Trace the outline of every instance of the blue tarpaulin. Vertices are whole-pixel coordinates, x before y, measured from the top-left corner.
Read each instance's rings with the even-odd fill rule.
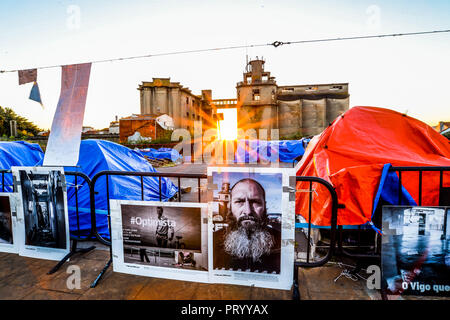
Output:
[[[399,195],[399,179],[395,171],[388,171],[393,166],[390,164],[385,164],[383,167],[382,175],[380,179],[380,183],[374,200],[372,215],[372,219],[378,206],[380,200],[383,200],[387,203],[391,205],[402,205],[417,206],[416,202],[406,189],[401,185],[401,195]],[[382,232],[373,225],[374,224],[369,223],[375,231],[380,233]]]
[[[239,140],[237,144],[237,148],[235,156],[235,162],[242,163],[254,163],[260,161],[273,161],[279,157],[279,161],[291,163],[298,157],[303,155],[310,139],[303,138],[299,140],[276,140],[270,141],[256,140]]]
[[[38,144],[33,144],[23,141],[15,141],[11,142],[0,142],[0,169],[5,170],[9,170],[13,166],[34,166],[38,163],[43,159],[44,154],[41,148]],[[4,186],[0,184],[0,192],[1,191],[8,192],[12,192],[12,174],[4,174]],[[0,183],[2,184],[1,176],[0,178]]]
[[[85,173],[91,180],[98,172],[107,170],[116,171],[157,172],[145,158],[138,152],[121,145],[112,142],[101,140],[82,140],[80,148],[80,156],[76,167],[65,167],[65,171],[73,171]],[[78,224],[81,231],[80,235],[88,235],[91,226],[90,211],[90,196],[88,186],[82,178],[78,177],[75,183],[75,176],[67,175],[66,179],[67,183],[70,231],[78,230]],[[141,188],[140,177],[122,176],[110,176],[108,183],[110,199],[141,200]],[[106,177],[102,176],[95,184],[95,191],[96,225],[100,235],[109,237],[107,214],[108,209],[106,187]],[[144,201],[159,201],[159,182],[157,177],[144,177]],[[175,195],[178,189],[168,178],[161,178],[161,191],[162,201],[166,201]],[[79,220],[76,216],[76,203],[78,202]],[[78,185],[78,195],[75,194],[75,185]]]
[[[161,148],[157,149],[151,148],[148,148],[144,149],[139,149],[140,153],[151,158],[160,159],[160,160],[165,159],[171,160],[171,161],[175,162],[180,159],[182,158],[182,157],[177,150],[170,148]]]

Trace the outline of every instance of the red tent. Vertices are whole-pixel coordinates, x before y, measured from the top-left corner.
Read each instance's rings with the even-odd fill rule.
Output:
[[[374,208],[374,201],[380,182],[384,165],[389,164],[396,166],[450,166],[450,141],[423,122],[392,110],[374,107],[353,107],[339,117],[322,133],[311,140],[301,161],[296,166],[297,176],[315,176],[325,179],[335,187],[338,197],[339,203],[345,205],[345,209],[338,209],[337,225],[358,225],[370,222]],[[311,223],[320,226],[329,226],[331,221],[331,198],[326,188],[314,182]],[[439,204],[439,172],[423,172],[422,205],[430,206]],[[296,198],[296,213],[301,215],[308,221],[309,192],[300,192],[309,188],[309,182],[298,182]],[[403,172],[402,177],[402,185],[417,203],[419,193],[418,172]],[[443,187],[450,187],[450,175],[447,171],[443,177]]]

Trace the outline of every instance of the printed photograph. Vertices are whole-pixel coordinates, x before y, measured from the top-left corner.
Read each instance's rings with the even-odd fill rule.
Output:
[[[213,198],[213,270],[227,270],[279,274],[281,262],[281,225],[282,191],[282,173],[212,172],[212,178],[214,187]]]
[[[9,196],[0,196],[0,244],[13,244],[12,221],[11,213],[10,200]]]
[[[48,173],[42,172],[37,173],[31,170],[19,170],[20,183],[22,195],[25,230],[25,244],[32,246],[66,249],[67,247],[66,225],[65,216],[63,181],[64,177],[61,171],[55,170],[48,171]]]
[[[382,272],[388,292],[396,294],[405,294],[443,296],[450,296],[449,288],[450,284],[450,250],[448,244],[450,239],[449,224],[450,207],[414,207],[410,208],[385,206],[383,210],[383,231],[382,256]]]
[[[124,260],[125,263],[133,263],[163,267],[191,269],[198,270],[205,270],[206,266],[202,266],[200,261],[197,261],[201,253],[201,208],[186,207],[135,205],[121,205]]]

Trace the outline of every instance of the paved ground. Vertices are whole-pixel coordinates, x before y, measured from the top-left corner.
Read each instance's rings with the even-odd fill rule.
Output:
[[[262,300],[266,299],[277,300],[288,300],[292,298],[292,291],[266,289],[242,286],[217,284],[206,284],[154,278],[137,276],[113,272],[112,267],[110,267],[95,289],[89,286],[100,272],[109,258],[109,251],[107,247],[95,243],[96,249],[84,255],[76,255],[58,271],[50,276],[46,273],[55,265],[54,261],[35,259],[23,257],[16,254],[0,253],[0,299],[24,299],[28,300],[41,299],[59,300],[64,299],[120,299],[164,299],[199,299]],[[314,269],[301,269],[299,273],[301,299],[380,299],[375,292],[371,297],[364,289],[364,282],[355,282],[346,278],[341,278],[335,284],[333,280],[342,271],[337,265]],[[69,275],[68,268],[74,265],[79,266],[81,271],[81,289],[69,289],[67,285]],[[92,244],[81,243],[81,248]]]
[[[135,299],[139,300],[168,299],[229,299],[233,300],[248,299],[291,299],[291,291],[272,290],[239,286],[215,284],[207,284],[143,277],[113,272],[111,266],[96,288],[90,288],[91,283],[103,268],[109,257],[109,251],[98,249],[84,255],[75,256],[71,261],[67,263],[55,274],[47,275],[48,271],[56,264],[52,261],[35,259],[22,257],[15,254],[0,253],[0,300],[13,299],[24,299],[28,300],[43,299],[57,300],[66,299],[74,300],[83,299],[94,300],[99,299]],[[66,271],[70,265],[78,265],[81,270],[81,289],[68,289],[67,280],[70,275]]]
[[[84,255],[76,255],[58,271],[50,276],[46,273],[55,265],[54,261],[36,259],[23,257],[16,254],[0,253],[0,300],[79,300],[105,300],[109,299],[120,300],[166,300],[170,299],[184,300],[292,300],[292,290],[277,290],[233,285],[197,283],[138,276],[113,272],[112,265],[94,289],[89,286],[104,267],[109,258],[109,252],[108,248],[97,243],[98,248]],[[322,267],[305,269],[301,268],[298,275],[300,296],[302,300],[381,300],[379,291],[367,289],[366,281],[360,278],[356,281],[344,276],[334,281],[347,266],[330,263]],[[68,268],[74,265],[79,266],[81,271],[81,284],[80,289],[69,289],[67,285],[69,275]],[[410,300],[423,299],[444,299],[435,297],[392,296],[388,299],[406,299]],[[368,275],[361,271],[360,275],[366,279]]]

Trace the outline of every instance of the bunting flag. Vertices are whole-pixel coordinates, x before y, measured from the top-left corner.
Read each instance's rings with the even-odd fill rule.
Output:
[[[54,116],[43,163],[44,166],[76,166],[78,161],[81,138],[82,127],[89,82],[91,63],[68,65],[62,67],[61,90],[58,105]]]
[[[33,85],[32,89],[30,93],[29,99],[30,99],[37,102],[41,104],[42,107],[44,107],[42,103],[40,92],[37,82],[35,81]]]
[[[28,69],[26,70],[20,70],[18,71],[19,85],[20,85],[32,82],[36,82],[37,80],[37,69]]]

